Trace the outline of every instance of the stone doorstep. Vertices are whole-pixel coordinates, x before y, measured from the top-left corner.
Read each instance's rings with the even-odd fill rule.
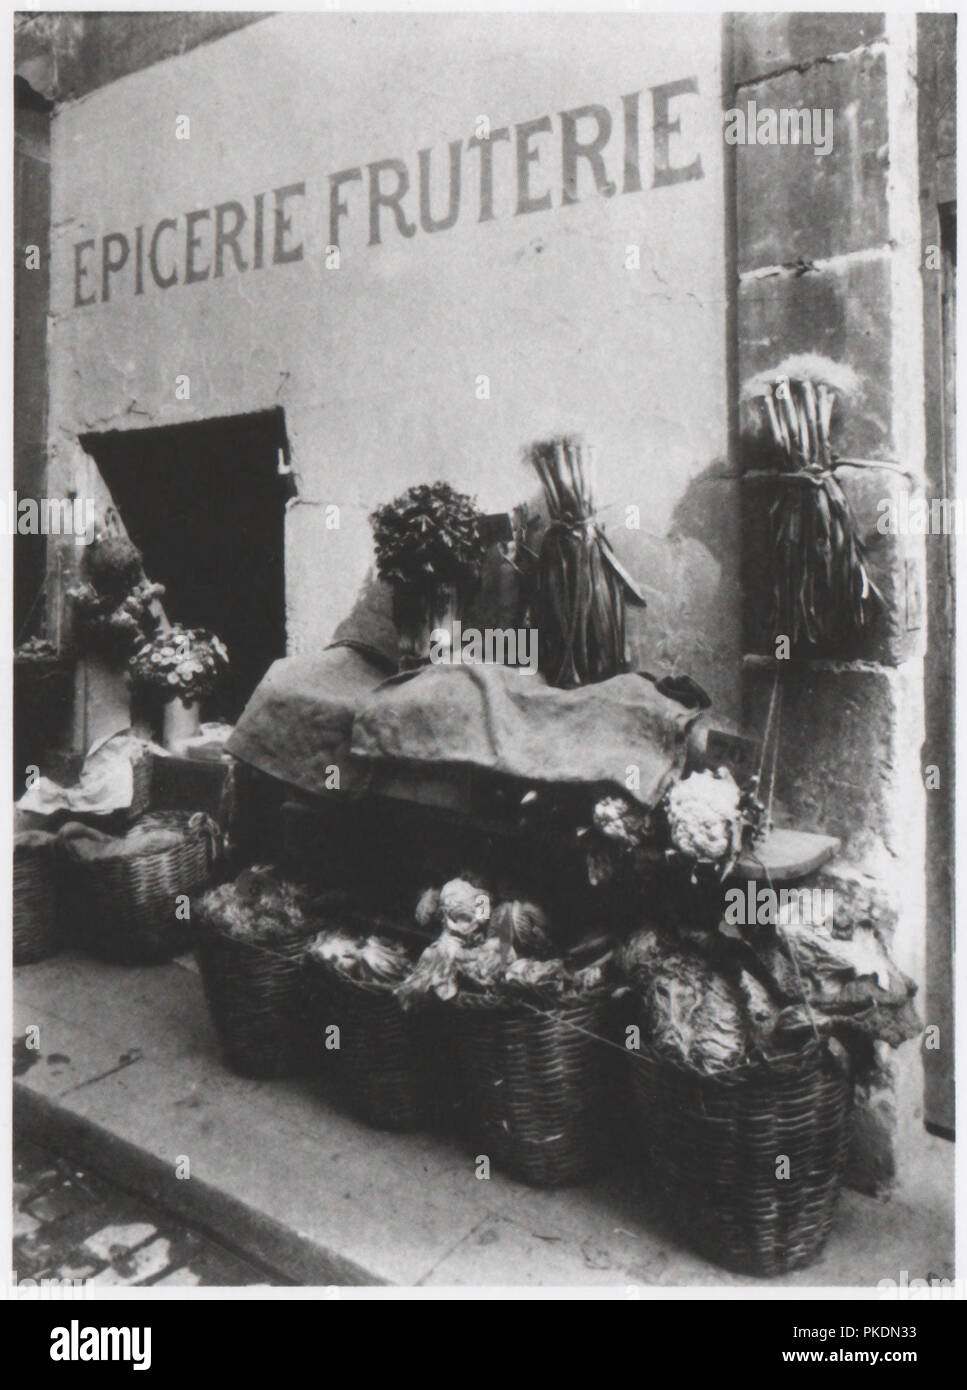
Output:
[[[583,1188],[541,1192],[495,1174],[487,1183],[475,1179],[472,1157],[438,1136],[389,1134],[357,1124],[297,1083],[244,1081],[222,1068],[197,975],[175,965],[146,968],[116,967],[66,954],[15,975],[15,1017],[18,1028],[40,1026],[41,1056],[14,1084],[14,1120],[18,1140],[33,1140],[177,1215],[287,1281],[314,1287],[335,1285],[740,1286],[756,1282],[712,1266],[680,1244],[655,1199],[630,1175],[614,1175]],[[926,1137],[917,1162],[918,1186],[884,1203],[844,1191],[829,1247],[816,1265],[775,1284],[864,1287],[905,1268],[912,1277],[952,1277],[952,1145]],[[190,1156],[191,1179],[176,1179],[176,1160]],[[44,1052],[70,1062],[48,1068]],[[137,1046],[141,1051],[135,1063],[118,1065]]]

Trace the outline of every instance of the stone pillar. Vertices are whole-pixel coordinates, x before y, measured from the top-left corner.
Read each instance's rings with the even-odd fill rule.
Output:
[[[912,15],[828,14],[742,14],[733,19],[733,107],[806,108],[832,112],[832,145],[824,154],[815,145],[736,145],[737,376],[740,382],[796,353],[815,352],[851,366],[862,380],[862,396],[834,421],[834,444],[840,456],[898,462],[911,476],[878,469],[845,468],[839,473],[887,605],[875,628],[853,650],[785,660],[778,796],[789,824],[842,837],[843,855],[830,877],[853,902],[864,894],[901,967],[922,986],[925,941],[924,794],[920,764],[924,722],[923,666],[925,639],[923,538],[883,535],[876,529],[882,499],[920,488],[925,458],[920,220],[918,203],[916,21]],[[744,704],[748,729],[761,730],[777,664],[769,617],[770,510],[776,484],[764,477],[743,480]],[[916,1041],[884,1055],[880,1079],[860,1108],[852,1176],[855,1185],[878,1191],[896,1176],[902,1125],[922,1127],[922,1066]]]

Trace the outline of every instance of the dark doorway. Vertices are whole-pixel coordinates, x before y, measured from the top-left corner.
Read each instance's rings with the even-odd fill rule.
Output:
[[[85,435],[80,442],[97,464],[130,537],[143,553],[146,575],[167,587],[163,603],[170,621],[214,631],[228,646],[231,661],[230,676],[203,712],[206,718],[236,719],[269,665],[285,652],[284,513],[292,482],[278,469],[287,452],[283,412],[279,410],[182,425]]]

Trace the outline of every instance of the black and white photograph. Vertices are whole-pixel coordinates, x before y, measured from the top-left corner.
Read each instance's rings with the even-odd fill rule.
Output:
[[[924,1360],[909,1313],[965,1297],[955,1258],[955,590],[963,513],[956,468],[957,14],[953,11],[656,11],[647,7],[370,9],[335,0],[304,11],[49,9],[11,13],[12,453],[0,504],[9,543],[11,817],[12,1228],[7,1299],[49,1303],[41,1360],[152,1366],[150,1306],[298,1300],[770,1300],[783,1313],[770,1370],[800,1361],[883,1365]]]

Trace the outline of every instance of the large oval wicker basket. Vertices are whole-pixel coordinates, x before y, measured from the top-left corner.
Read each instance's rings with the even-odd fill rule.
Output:
[[[228,936],[195,906],[196,950],[206,996],[227,1067],[243,1076],[267,1079],[289,1077],[303,1073],[307,1068],[301,966],[310,936],[264,944]]]
[[[738,1272],[770,1277],[803,1267],[818,1258],[828,1237],[848,1155],[853,1087],[847,1064],[822,1044],[814,1044],[798,1055],[768,1064],[761,1062],[709,1077],[700,1076],[647,1049],[629,1054],[625,1062],[641,1151],[675,1219],[691,1243],[713,1261]]]
[[[428,1072],[430,1038],[428,1014],[422,1011],[403,1012],[391,985],[352,979],[329,963],[306,956],[305,965],[309,1049],[317,1064],[313,1069],[323,1089],[331,1091],[340,1104],[366,1122],[382,1129],[405,1130],[419,1127],[429,1116],[431,1089]],[[334,1026],[338,1027],[338,1049],[332,1045],[336,1035],[327,1031]]]
[[[20,843],[14,842],[13,873],[13,950],[15,966],[38,962],[56,953],[60,946],[58,927],[58,867],[54,839],[34,832],[20,837]]]
[[[588,1176],[597,1163],[605,1043],[601,1040],[607,1001],[597,996],[566,1004],[498,1001],[464,992],[445,1007],[446,1030],[453,1047],[458,1084],[463,1104],[463,1129],[476,1154],[489,1156],[497,1167],[538,1187],[575,1184]]]
[[[180,910],[179,898],[189,899],[205,889],[220,842],[219,832],[212,819],[201,813],[154,813],[153,822],[180,831],[180,842],[164,850],[114,858],[84,860],[73,850],[70,840],[60,842],[64,863],[64,915],[69,941],[99,956],[122,963],[159,963],[190,947],[193,935],[191,921]]]

